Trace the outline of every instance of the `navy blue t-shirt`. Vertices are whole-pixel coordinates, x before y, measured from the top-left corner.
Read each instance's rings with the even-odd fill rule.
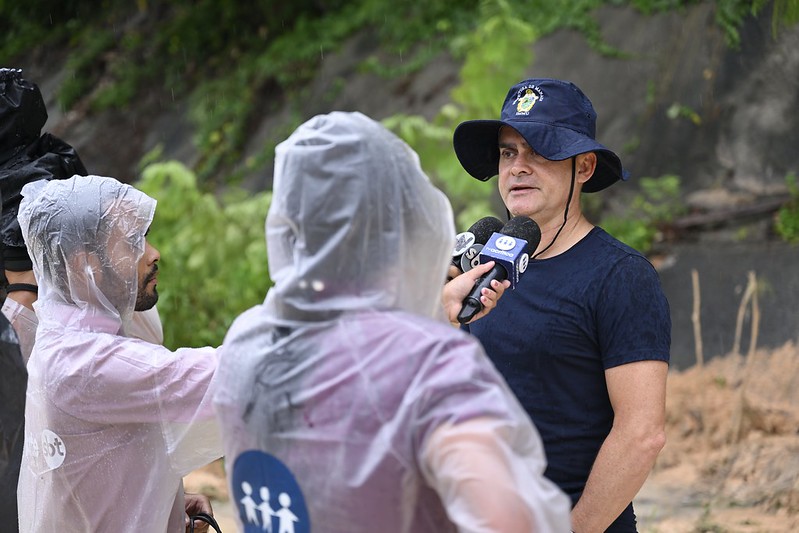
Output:
[[[622,364],[645,360],[669,361],[671,329],[669,308],[656,271],[646,258],[597,227],[571,249],[555,257],[531,261],[517,288],[506,292],[489,315],[464,328],[477,337],[535,424],[543,440],[549,466],[544,474],[572,498],[573,504],[579,499],[599,449],[612,428],[613,416],[604,374],[605,370]],[[607,531],[636,532],[633,509],[631,504]]]

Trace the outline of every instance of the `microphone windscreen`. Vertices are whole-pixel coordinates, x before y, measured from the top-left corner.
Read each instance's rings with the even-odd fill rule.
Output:
[[[527,245],[524,252],[530,255],[535,251],[539,244],[541,239],[541,233],[538,224],[533,220],[526,216],[518,216],[509,220],[501,229],[500,233],[527,241]]]
[[[496,217],[489,216],[476,221],[467,231],[460,233],[456,236],[456,243],[452,255],[452,264],[463,271],[462,256],[466,253],[472,257],[464,259],[467,262],[476,257],[482,247],[495,232],[499,232],[504,224]]]
[[[488,216],[477,221],[470,227],[468,231],[474,234],[476,243],[485,244],[493,233],[499,231],[503,228],[503,224],[497,217]]]

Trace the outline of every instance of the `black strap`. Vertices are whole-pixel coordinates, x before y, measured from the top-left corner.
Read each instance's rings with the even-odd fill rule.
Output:
[[[571,160],[572,162],[572,169],[570,190],[565,209],[563,222],[550,243],[542,250],[534,255],[531,259],[534,259],[543,253],[551,247],[565,226],[568,220],[569,207],[572,200],[573,194],[575,188],[576,174],[576,156],[572,156]]]
[[[33,284],[25,283],[10,283],[6,289],[6,293],[9,293],[17,291],[25,291],[32,292],[38,294],[38,286]]]
[[[190,520],[189,533],[194,533],[194,521],[196,520],[204,522],[208,524],[218,533],[222,533],[221,529],[214,517],[206,513],[199,513],[189,517]]]

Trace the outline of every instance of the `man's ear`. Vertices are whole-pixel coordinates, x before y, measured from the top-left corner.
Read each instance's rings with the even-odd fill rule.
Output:
[[[596,169],[597,163],[597,158],[595,152],[587,152],[576,156],[576,182],[583,184],[589,180],[593,175]]]

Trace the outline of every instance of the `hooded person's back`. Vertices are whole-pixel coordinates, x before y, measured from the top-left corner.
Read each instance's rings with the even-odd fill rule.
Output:
[[[544,462],[538,435],[476,342],[444,320],[440,301],[455,234],[450,204],[421,170],[417,156],[404,142],[377,123],[359,113],[333,113],[310,119],[277,148],[273,197],[266,223],[270,275],[274,283],[263,302],[237,319],[222,344],[215,404],[222,424],[231,497],[244,531],[436,532],[480,529],[470,509],[459,508],[462,479],[437,452],[438,429],[480,420],[487,440],[507,442],[508,462],[518,469],[524,501],[537,508],[534,523],[544,531],[568,531],[568,504],[564,495],[542,477]]]
[[[39,298],[34,305],[39,321],[34,348],[28,363],[29,377],[25,417],[26,435],[18,495],[21,531],[116,531],[121,528],[148,531],[182,531],[184,511],[181,479],[186,473],[221,456],[219,438],[210,401],[210,382],[217,363],[213,349],[182,349],[172,352],[162,346],[124,337],[135,307],[138,288],[138,264],[145,251],[145,236],[155,212],[155,201],[134,188],[110,178],[77,176],[69,179],[30,183],[23,188],[19,219],[39,286]]]

